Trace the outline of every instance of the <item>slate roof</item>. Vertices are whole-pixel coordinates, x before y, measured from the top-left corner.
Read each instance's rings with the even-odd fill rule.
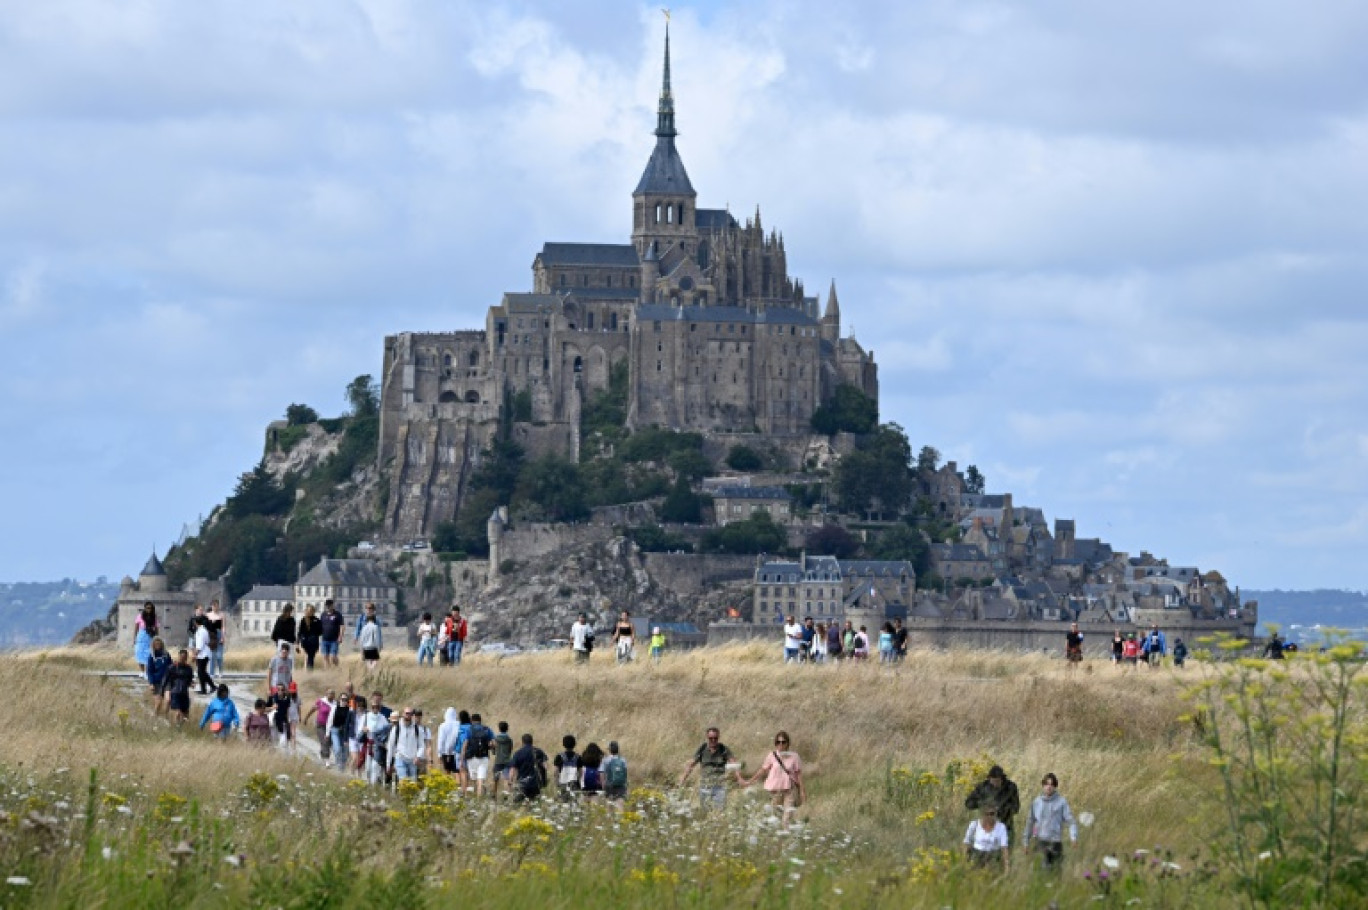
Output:
[[[259,584],[253,586],[251,590],[244,595],[239,602],[252,601],[294,601],[294,588],[287,585],[263,585]]]
[[[745,500],[780,500],[787,501],[791,500],[791,495],[781,487],[772,487],[737,485],[729,485],[715,488],[711,493],[715,498]]]
[[[700,208],[695,211],[695,224],[701,230],[718,230],[739,225],[736,220],[727,210],[705,209]]]
[[[547,242],[538,257],[544,265],[572,265],[637,267],[639,263],[635,248],[629,244],[575,243]]]
[[[884,577],[899,576],[905,573],[909,576],[915,576],[915,571],[910,562],[901,560],[840,560],[839,564],[843,574],[849,576],[875,576]]]
[[[648,194],[681,195],[692,196],[696,195],[675,145],[673,136],[660,136],[638,184],[633,192],[634,196]]]
[[[159,577],[167,575],[164,568],[154,551],[140,573],[140,577]]]
[[[298,581],[299,585],[329,585],[387,587],[395,587],[394,582],[376,568],[376,564],[372,560],[358,559],[330,559],[324,558]]]
[[[970,544],[951,543],[949,544],[933,544],[931,548],[933,554],[941,561],[963,562],[968,561],[987,561],[987,557],[978,546]]]
[[[703,307],[699,306],[677,307],[664,304],[646,304],[637,309],[638,320],[666,321],[710,322],[793,325],[800,326],[817,326],[817,321],[807,314],[795,308],[779,307],[757,312],[742,307],[716,306]]]

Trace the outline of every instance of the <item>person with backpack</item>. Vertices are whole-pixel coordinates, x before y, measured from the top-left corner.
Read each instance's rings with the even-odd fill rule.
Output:
[[[416,721],[414,709],[407,706],[402,709],[400,723],[391,724],[387,743],[388,767],[391,776],[401,780],[416,780],[418,776],[417,767],[422,753],[423,739],[421,731]]]
[[[210,669],[210,675],[216,677],[222,674],[226,640],[226,618],[220,609],[219,601],[215,599],[211,601],[209,610],[206,614],[206,619],[209,625],[211,654]]]
[[[522,746],[511,756],[511,773],[516,783],[515,802],[536,800],[547,785],[548,779],[546,754],[535,746],[532,734],[526,733],[521,736]]]
[[[298,625],[298,635],[299,645],[306,655],[306,669],[310,671],[314,669],[315,657],[320,647],[322,632],[322,622],[315,614],[314,605],[307,605],[304,609],[304,614]]]
[[[323,614],[320,618],[320,643],[324,667],[331,666],[335,668],[339,665],[340,642],[345,623],[344,618],[336,608],[333,600],[329,599],[325,601]]]
[[[604,758],[603,752],[596,742],[590,742],[580,757],[579,790],[585,800],[592,801],[603,792],[604,788],[602,769]]]
[[[1151,669],[1156,669],[1162,665],[1163,658],[1167,653],[1167,644],[1165,635],[1159,628],[1157,624],[1153,624],[1151,631],[1145,636],[1144,649],[1145,658]]]
[[[207,705],[199,727],[201,731],[208,725],[215,736],[225,741],[241,724],[241,719],[235,704],[230,697],[228,685],[220,684],[217,688],[215,697]]]
[[[513,784],[510,777],[513,748],[513,741],[508,732],[509,726],[508,721],[499,721],[498,726],[499,731],[494,738],[494,749],[491,794],[497,800],[500,782],[503,781],[509,788]]]
[[[628,785],[628,770],[626,761],[620,754],[620,749],[617,741],[610,741],[608,748],[608,757],[603,764],[603,778],[605,798],[609,803],[620,803],[626,800]]]
[[[458,723],[455,741],[455,750],[456,762],[460,791],[465,793],[469,785],[468,771],[464,762],[465,746],[470,734],[472,723],[471,713],[463,709],[458,712]]]
[[[484,795],[485,788],[489,773],[491,749],[495,738],[493,732],[482,723],[481,715],[477,713],[472,715],[468,736],[466,738],[462,755],[462,766],[467,779],[473,784],[476,797]]]
[[[562,739],[563,750],[556,755],[553,761],[557,774],[557,782],[559,795],[565,800],[573,800],[579,788],[580,778],[579,768],[580,764],[580,757],[575,750],[577,742],[575,735],[567,734]]]
[[[382,710],[381,699],[373,697],[370,707],[361,722],[360,733],[368,753],[365,777],[371,784],[380,785],[385,784],[388,768],[388,746],[391,724],[387,716]]]
[[[183,725],[188,718],[190,707],[190,690],[194,683],[196,670],[190,663],[189,650],[181,649],[178,656],[178,661],[168,670],[164,685],[166,696],[166,706],[169,711],[174,713],[178,725]]]
[[[773,748],[764,760],[755,774],[748,780],[743,781],[743,786],[748,786],[759,780],[762,775],[766,777],[764,786],[771,798],[771,805],[781,811],[781,828],[787,831],[793,812],[805,803],[805,790],[802,772],[802,760],[796,752],[790,750],[790,736],[784,731],[779,731],[775,736]]]
[[[854,633],[852,643],[852,654],[855,660],[860,661],[868,660],[870,648],[868,631],[866,625],[860,625],[859,630]]]
[[[297,622],[294,616],[294,609],[292,605],[287,603],[282,609],[273,626],[270,637],[278,650],[282,644],[287,644],[292,651],[297,644]]]
[[[1176,639],[1173,651],[1174,667],[1181,669],[1184,665],[1189,652],[1185,643],[1181,637]]]

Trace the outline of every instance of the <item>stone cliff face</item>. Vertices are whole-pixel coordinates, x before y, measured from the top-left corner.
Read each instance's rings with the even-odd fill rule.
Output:
[[[749,596],[749,583],[720,583],[698,593],[683,591],[653,579],[637,546],[622,537],[563,548],[538,559],[534,566],[518,566],[498,577],[492,585],[474,597],[473,625],[477,640],[540,643],[553,638],[568,638],[570,627],[580,612],[585,612],[596,628],[605,633],[625,608],[635,616],[664,621],[693,622],[701,628],[725,615],[727,607],[745,603]]]

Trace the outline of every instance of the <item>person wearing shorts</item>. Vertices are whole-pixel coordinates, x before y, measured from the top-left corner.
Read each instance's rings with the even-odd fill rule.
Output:
[[[511,736],[508,732],[509,726],[506,721],[500,721],[498,725],[498,732],[494,738],[494,753],[491,784],[492,795],[497,796],[500,781],[511,782],[512,755],[514,743]]]
[[[326,600],[324,610],[320,618],[321,634],[320,643],[324,666],[339,666],[340,640],[344,623],[344,619],[337,610],[332,600]]]
[[[176,714],[177,722],[183,724],[188,717],[190,709],[190,689],[194,682],[196,671],[189,661],[189,653],[187,649],[180,649],[178,662],[168,671],[163,684],[166,692],[168,709]]]

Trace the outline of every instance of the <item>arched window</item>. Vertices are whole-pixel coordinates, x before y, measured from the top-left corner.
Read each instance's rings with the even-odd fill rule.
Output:
[[[479,366],[480,355],[478,350],[472,350],[469,355],[469,366],[474,367]]]
[[[474,390],[468,390],[465,396],[465,401],[468,403],[479,403],[480,399],[478,391]]]
[[[443,356],[443,365],[449,368],[452,364],[452,356],[448,353]]]
[[[674,210],[676,208],[672,205],[666,205],[666,217],[667,223],[674,223]]]
[[[577,374],[582,373],[583,369],[583,364],[582,357],[576,356],[573,362],[573,372]]]

